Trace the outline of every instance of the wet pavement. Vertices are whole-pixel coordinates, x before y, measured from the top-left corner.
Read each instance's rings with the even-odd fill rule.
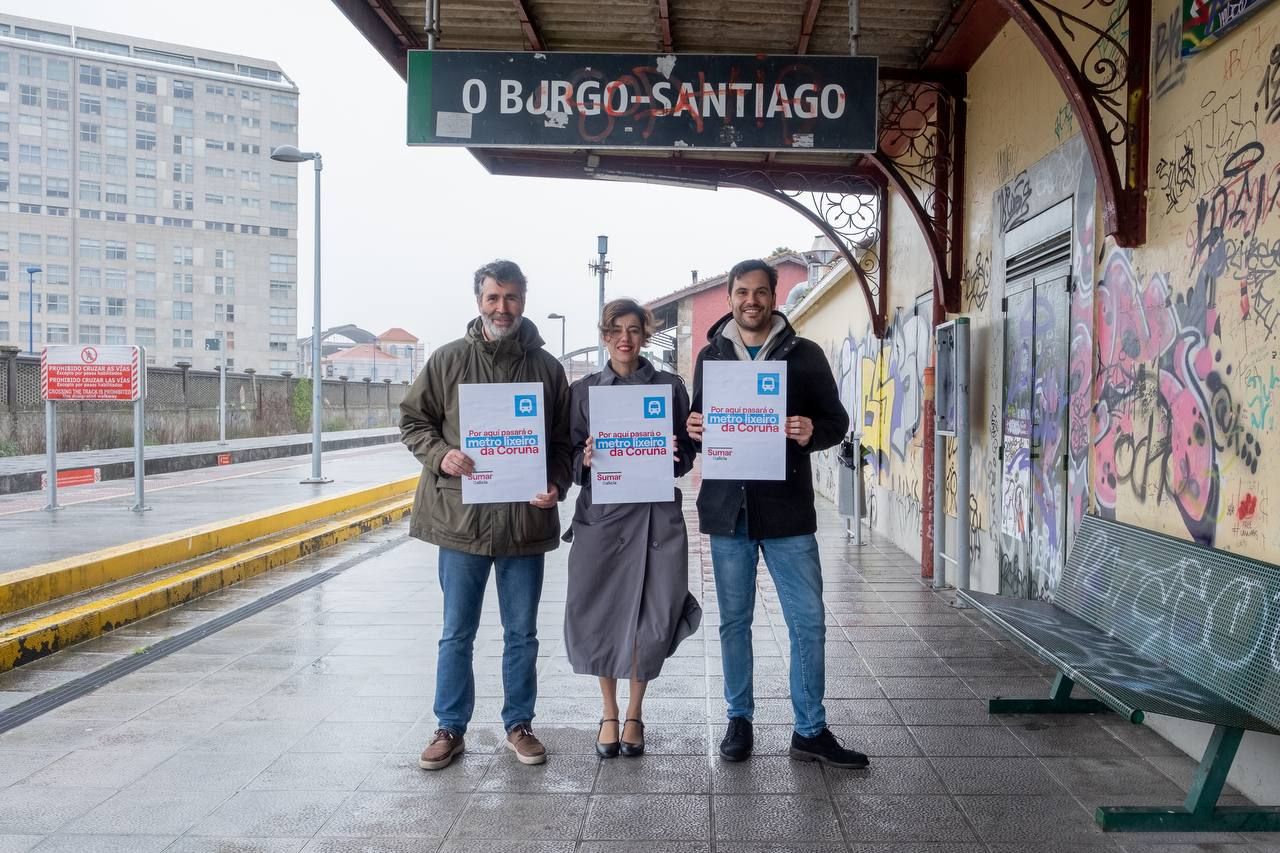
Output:
[[[257,512],[341,494],[411,476],[420,471],[420,465],[401,444],[323,452],[322,472],[334,482],[323,484],[303,484],[298,481],[311,475],[310,457],[268,460],[149,476],[145,479],[147,512],[133,512],[134,496],[132,481],[113,481],[59,490],[59,511],[44,512],[45,497],[41,492],[0,496],[0,572],[26,567]]]
[[[691,537],[690,584],[705,608],[704,627],[671,658],[646,699],[647,750],[643,758],[599,760],[592,751],[600,705],[594,679],[570,672],[562,639],[567,547],[550,554],[540,617],[540,697],[534,728],[552,753],[546,765],[526,768],[501,746],[501,640],[492,586],[476,648],[477,707],[464,756],[443,772],[420,771],[416,757],[436,726],[430,711],[441,610],[433,547],[406,538],[404,522],[0,677],[0,708],[7,707],[258,599],[323,571],[334,576],[0,736],[0,851],[398,851],[733,853],[775,851],[889,853],[1008,851],[1280,851],[1280,838],[1231,834],[1102,834],[1091,818],[1096,805],[1180,803],[1193,761],[1147,729],[1106,716],[990,717],[980,696],[1045,694],[1052,674],[918,581],[919,565],[880,539],[859,549],[846,540],[843,522],[823,503],[820,538],[826,577],[828,716],[836,735],[873,756],[870,770],[841,772],[786,758],[790,731],[785,628],[767,572],[761,571],[755,630],[757,752],[748,763],[730,765],[714,757],[724,721],[714,586],[705,539]]]

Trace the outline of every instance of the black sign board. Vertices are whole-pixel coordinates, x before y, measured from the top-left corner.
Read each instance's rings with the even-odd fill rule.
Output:
[[[873,57],[526,53],[474,51],[410,51],[408,63],[408,144],[480,147],[717,149],[869,152],[877,149],[877,60]]]

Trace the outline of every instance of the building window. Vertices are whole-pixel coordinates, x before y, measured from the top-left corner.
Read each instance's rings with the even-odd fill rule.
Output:
[[[126,128],[121,128],[109,126],[105,130],[105,142],[108,147],[119,148],[127,148],[127,143],[128,133]]]
[[[64,170],[69,171],[70,167],[70,161],[69,150],[65,148],[50,147],[47,152],[47,165],[50,170]]]
[[[108,297],[106,300],[106,315],[110,317],[123,317],[127,315],[127,298],[121,297]]]
[[[241,102],[249,105],[260,104],[261,100],[261,94],[260,92],[247,89],[241,89]]]
[[[46,214],[50,216],[63,217],[67,217],[69,214],[69,207],[48,205],[46,208]]]
[[[19,203],[18,208],[18,212],[21,214],[40,215],[41,211],[41,205],[37,204],[23,203]]]
[[[223,269],[235,269],[235,255],[234,250],[226,249],[215,249],[215,267]]]
[[[157,190],[153,187],[144,187],[140,186],[135,188],[135,202],[139,207],[150,208],[155,208],[157,199]]]
[[[156,150],[157,142],[157,138],[155,133],[147,131],[136,131],[135,136],[135,149],[145,151],[152,151]]]
[[[172,344],[174,348],[187,349],[193,348],[193,334],[192,330],[188,330],[174,329],[172,335]]]
[[[53,111],[69,112],[69,93],[65,90],[50,87],[46,91],[46,108]]]
[[[87,238],[80,238],[79,243],[78,256],[82,259],[97,260],[101,258],[101,245],[99,240]]]
[[[175,182],[182,183],[194,183],[194,164],[173,163],[172,168],[172,178]]]
[[[142,158],[140,157],[135,159],[135,178],[154,179],[157,177],[157,170],[156,161],[148,158]]]
[[[81,150],[79,153],[79,171],[86,174],[99,174],[101,171],[101,154],[94,152]]]
[[[174,108],[172,125],[177,128],[190,129],[194,129],[194,115],[193,110],[184,108]]]
[[[180,99],[185,99],[190,100],[194,98],[194,86],[192,82],[174,79],[173,84],[173,97]]]
[[[240,227],[240,233],[243,234],[260,235],[261,231],[261,227],[257,225],[241,224]]]
[[[47,128],[47,140],[50,142],[55,142],[70,143],[70,129],[71,125],[69,120],[65,119],[48,118],[46,122]],[[4,130],[3,126],[4,122],[0,120],[0,130]]]
[[[291,123],[272,121],[269,128],[274,132],[296,135],[297,131],[297,123]]]
[[[70,269],[68,265],[60,264],[50,264],[46,266],[45,276],[46,284],[52,286],[69,286],[70,282]]]
[[[144,347],[152,347],[156,346],[156,329],[153,327],[137,327],[134,332],[134,339],[136,345]]]
[[[226,276],[214,276],[214,291],[215,295],[224,296],[235,296],[235,281],[234,277]]]
[[[81,266],[79,271],[78,282],[79,286],[83,288],[100,288],[101,284],[101,272],[99,268]]]
[[[46,294],[46,303],[47,313],[52,314],[69,314],[70,310],[69,305],[69,296],[66,294]]]
[[[20,105],[27,106],[39,107],[41,103],[41,99],[40,94],[41,90],[39,86],[27,84],[20,84]]]
[[[127,107],[129,103],[124,99],[108,97],[105,105],[107,118],[122,121],[127,121],[128,117]]]
[[[174,293],[179,294],[192,294],[194,291],[194,276],[190,273],[174,273],[172,277],[172,288]]]
[[[275,306],[269,306],[269,324],[273,326],[283,326],[296,327],[296,309],[287,307]]]
[[[127,222],[127,214],[122,211],[105,211],[105,218],[107,222]]]
[[[252,211],[256,211],[260,209],[260,199],[253,197],[241,197],[240,201],[241,207]]]
[[[287,302],[292,301],[295,287],[294,282],[280,281],[273,281],[270,282],[270,297],[272,301],[278,301]]]
[[[281,227],[269,227],[269,236],[274,237],[280,237],[287,238],[289,235],[289,229]]]
[[[81,296],[79,299],[79,311],[80,315],[96,316],[101,314],[101,298],[96,296]]]
[[[25,291],[19,292],[19,310],[25,313],[32,310],[35,313],[42,313],[43,307],[43,300],[40,294],[36,294],[34,300],[31,299],[31,295]]]
[[[37,233],[24,233],[20,232],[18,240],[19,252],[24,255],[35,256],[43,253],[42,244],[42,235]]]
[[[297,109],[298,105],[298,101],[297,96],[275,93],[271,93],[271,104],[275,106],[280,106],[293,109]]]
[[[152,215],[138,214],[134,214],[134,223],[146,225],[155,225],[157,221],[156,216]]]
[[[69,178],[49,177],[46,182],[46,196],[56,198],[70,198],[70,182]]]
[[[192,136],[174,135],[172,153],[187,156],[194,156],[194,141]]]
[[[189,267],[194,265],[193,256],[193,247],[174,246],[172,250],[173,252],[173,264],[177,266],[185,266]]]
[[[79,65],[79,82],[83,85],[102,86],[101,74],[102,70],[100,66],[85,64]]]
[[[79,208],[79,218],[83,219],[102,220],[102,211],[95,209]]]
[[[41,324],[37,323],[33,326],[25,321],[19,323],[19,342],[25,344],[28,340],[43,341]]]
[[[204,199],[205,203],[216,205],[224,205],[224,197],[220,194],[206,193]]]
[[[10,325],[8,321],[0,321],[0,341],[10,341]]]
[[[96,116],[102,116],[102,109],[101,100],[98,96],[85,95],[83,94],[79,96],[79,111],[81,115]]]
[[[143,74],[139,73],[136,77],[135,82],[135,89],[136,93],[155,95],[157,91],[156,78],[154,75]]]
[[[115,177],[128,177],[128,159],[126,155],[107,154],[106,159],[106,174]]]
[[[120,70],[108,69],[106,72],[106,87],[110,89],[128,90],[128,73]]]
[[[273,352],[287,352],[293,336],[281,334],[269,334],[269,350]]]
[[[155,244],[144,242],[137,242],[135,245],[135,257],[138,262],[155,262],[156,258],[156,248]]]
[[[79,127],[79,137],[81,142],[96,144],[100,142],[100,124],[85,122],[80,122]]]
[[[154,292],[156,289],[157,275],[155,271],[146,270],[148,271],[136,271],[134,275],[134,280],[135,290],[139,292]]]
[[[60,257],[68,257],[70,254],[70,241],[68,237],[56,235],[48,235],[46,242],[46,251],[49,256]]]
[[[135,107],[135,120],[139,122],[155,124],[157,121],[157,111],[156,104],[147,102],[137,101]]]
[[[48,338],[46,342],[52,344],[66,344],[70,343],[70,332],[68,324],[59,324],[49,323],[47,329]]]
[[[156,302],[152,299],[147,299],[139,298],[135,300],[135,317],[141,319],[156,318]]]
[[[215,322],[235,323],[235,306],[231,304],[215,303]]]
[[[41,195],[43,191],[43,184],[41,175],[19,174],[19,186],[18,190],[20,194],[33,195]]]
[[[261,146],[258,144],[254,144],[242,143],[240,147],[241,153],[244,153],[254,155],[259,155],[261,152]]]
[[[191,192],[175,191],[172,192],[172,205],[173,209],[191,211],[194,207],[194,194]]]
[[[111,204],[127,204],[127,191],[125,185],[107,183],[106,188],[105,202]]]
[[[106,289],[115,290],[127,290],[127,276],[125,270],[115,269],[107,269],[105,273],[105,285]]]
[[[38,78],[42,77],[42,57],[37,55],[19,54],[18,68],[20,76],[33,77]]]
[[[79,201],[101,201],[101,184],[96,181],[89,181],[81,180],[79,183]]]
[[[193,303],[186,301],[173,301],[173,319],[178,320],[193,320]]]
[[[296,255],[270,254],[269,259],[269,270],[273,273],[281,273],[289,275],[296,275]]]
[[[19,144],[19,163],[39,165],[42,163],[41,150],[40,145],[28,144]]]
[[[122,326],[105,326],[105,345],[122,345],[127,344],[126,328]]]
[[[84,344],[101,344],[101,327],[97,325],[89,325],[81,324],[79,327],[79,343]]]

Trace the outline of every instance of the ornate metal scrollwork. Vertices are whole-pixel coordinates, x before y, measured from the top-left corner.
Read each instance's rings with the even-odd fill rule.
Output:
[[[958,311],[960,266],[962,261],[961,200],[963,156],[963,92],[954,81],[886,77],[880,81],[879,116],[879,150],[871,159],[902,194],[922,229],[934,258],[937,277],[937,291],[948,310]]]
[[[723,174],[719,185],[749,189],[772,197],[804,215],[819,228],[841,254],[860,281],[876,335],[882,335],[885,324],[885,299],[882,262],[885,232],[883,225],[886,189],[883,182],[862,174],[839,175],[755,170]]]
[[[1136,246],[1146,239],[1147,125],[1151,11],[1149,3],[1132,0],[998,0],[1040,52],[1064,90],[1089,149],[1097,173],[1102,177],[1104,230],[1124,246]]]

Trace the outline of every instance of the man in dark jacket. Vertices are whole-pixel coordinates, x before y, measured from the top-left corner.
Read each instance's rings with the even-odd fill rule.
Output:
[[[505,744],[523,764],[541,764],[547,753],[531,729],[536,693],[537,636],[536,618],[542,587],[545,553],[559,545],[558,503],[570,486],[569,388],[560,362],[542,348],[544,343],[533,323],[523,318],[527,282],[519,267],[511,261],[493,261],[475,272],[474,287],[480,316],[470,322],[464,337],[436,349],[401,404],[401,439],[424,466],[411,515],[411,535],[439,546],[438,574],[444,597],[444,624],[439,645],[434,709],[439,727],[418,762],[426,770],[444,769],[464,748],[463,737],[474,709],[473,649],[491,565],[494,569],[504,638],[503,667]],[[460,449],[458,386],[463,383],[542,382],[547,443],[547,489],[526,503],[462,504],[461,479],[475,470],[474,461]]]
[[[739,262],[729,273],[728,298],[730,312],[713,326],[696,363],[688,433],[700,442],[703,432],[703,366],[707,360],[779,360],[787,363],[786,478],[779,481],[703,480],[697,501],[701,532],[710,536],[720,618],[724,688],[730,723],[718,751],[726,761],[743,761],[753,749],[753,660],[751,630],[758,559],[761,550],[776,588],[788,630],[791,650],[790,687],[795,723],[789,755],[794,759],[850,768],[867,767],[867,756],[842,746],[828,729],[823,702],[825,687],[825,626],[810,455],[838,444],[850,425],[826,357],[818,345],[797,335],[783,314],[775,311],[777,270],[759,259]]]

